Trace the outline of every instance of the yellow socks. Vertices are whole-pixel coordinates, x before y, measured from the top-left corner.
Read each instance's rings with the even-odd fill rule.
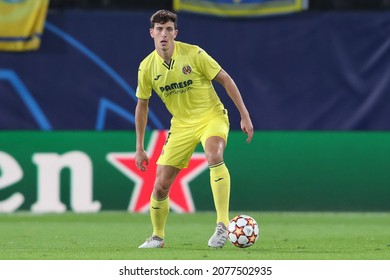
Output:
[[[227,226],[229,222],[229,208],[230,186],[230,175],[228,170],[224,162],[222,162],[217,164],[210,166],[210,180],[214,201],[216,211],[217,215],[217,222],[223,222]]]
[[[165,226],[167,218],[169,211],[169,198],[168,196],[161,200],[157,200],[152,194],[150,201],[150,214],[151,220],[153,227],[153,236],[157,236],[163,239],[165,234],[164,229],[165,231]]]
[[[210,166],[210,180],[212,192],[213,193],[214,203],[217,215],[217,223],[220,222],[224,223],[226,227],[229,222],[229,209],[230,187],[230,175],[228,170],[223,161],[221,163]],[[151,220],[153,227],[153,236],[157,236],[163,239],[165,235],[165,226],[169,212],[169,198],[168,196],[162,200],[158,200],[152,195],[150,199],[150,214]]]

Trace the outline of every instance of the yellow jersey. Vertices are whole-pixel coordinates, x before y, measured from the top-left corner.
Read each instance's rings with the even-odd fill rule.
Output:
[[[171,59],[169,63],[165,62],[158,54],[156,50],[149,54],[140,64],[138,75],[138,83],[136,93],[137,98],[144,99],[149,99],[153,91],[157,93],[166,106],[168,110],[172,115],[171,123],[177,125],[188,125],[197,124],[211,118],[215,115],[220,114],[224,108],[213,86],[212,81],[221,70],[221,66],[210,56],[202,49],[198,46],[176,41],[175,42],[174,51]]]

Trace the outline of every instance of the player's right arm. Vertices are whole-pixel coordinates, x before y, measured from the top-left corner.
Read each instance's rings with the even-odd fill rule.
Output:
[[[137,168],[141,170],[141,171],[145,171],[147,166],[149,162],[148,157],[144,149],[144,139],[146,128],[148,117],[148,105],[149,99],[138,99],[135,112],[135,117],[136,139],[136,152],[135,156],[136,164]]]
[[[138,79],[137,83],[136,96],[138,99],[135,111],[135,118],[136,140],[136,152],[135,156],[136,164],[137,168],[142,171],[146,171],[149,160],[147,154],[144,149],[144,140],[145,134],[148,118],[148,111],[149,99],[151,95],[152,91],[152,85],[149,71],[147,70],[151,68],[147,66],[148,60],[142,61],[139,67],[138,72]]]

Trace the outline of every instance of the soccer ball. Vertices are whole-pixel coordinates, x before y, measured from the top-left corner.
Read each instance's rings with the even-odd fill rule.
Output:
[[[235,246],[241,248],[246,248],[251,246],[255,243],[259,236],[259,227],[256,221],[251,217],[247,215],[238,215],[232,219],[229,223],[228,228],[228,236],[231,243]]]

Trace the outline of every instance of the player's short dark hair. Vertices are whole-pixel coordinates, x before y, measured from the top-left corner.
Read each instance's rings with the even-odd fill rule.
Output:
[[[176,14],[172,12],[165,10],[159,10],[152,15],[150,19],[151,24],[151,28],[155,28],[154,27],[156,23],[164,24],[167,22],[172,21],[174,24],[174,28],[177,29],[177,20],[178,18]]]

